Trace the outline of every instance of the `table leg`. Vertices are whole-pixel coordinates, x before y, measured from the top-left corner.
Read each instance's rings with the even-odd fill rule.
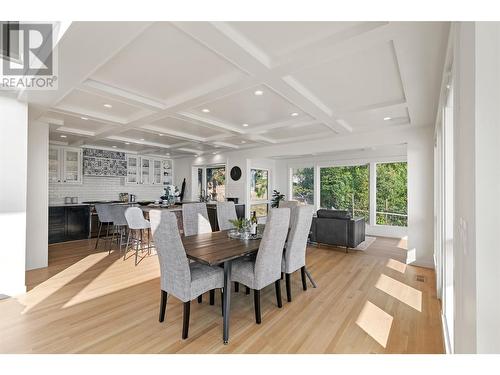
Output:
[[[229,337],[229,329],[230,307],[231,285],[231,268],[232,264],[231,261],[225,261],[224,264],[224,292],[223,296],[224,300],[223,309],[224,309],[223,320],[223,343],[228,345]]]

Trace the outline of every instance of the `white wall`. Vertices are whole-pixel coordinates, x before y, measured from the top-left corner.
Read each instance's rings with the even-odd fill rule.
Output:
[[[48,124],[40,122],[30,122],[28,126],[28,159],[27,174],[28,178],[27,193],[27,199],[26,246],[26,270],[44,267],[48,266],[48,161],[49,139],[49,128]]]
[[[498,104],[500,100],[500,27],[496,21],[489,23],[458,23],[453,40],[454,50],[454,71],[453,75],[455,104],[454,103],[455,197],[454,262],[455,300],[454,345],[456,353],[500,353],[500,262],[500,253],[498,249],[498,233],[500,226],[500,175],[499,171],[500,151],[500,117]]]
[[[0,96],[0,111],[1,115],[0,128],[0,237],[2,241],[2,247],[0,258],[0,297],[19,294],[25,291],[25,254],[26,232],[26,202],[27,150],[27,132],[28,120],[27,105],[9,97]]]

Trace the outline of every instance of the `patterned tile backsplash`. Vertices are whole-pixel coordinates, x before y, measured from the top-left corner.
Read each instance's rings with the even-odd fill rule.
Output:
[[[127,175],[127,165],[126,156],[124,152],[84,148],[83,151],[83,174],[86,176],[117,176],[122,177]]]
[[[66,184],[49,184],[49,204],[59,204],[64,202],[64,197],[78,197],[78,202],[101,200],[119,200],[119,193],[127,193],[136,195],[136,200],[157,200],[164,192],[162,185],[131,185],[125,184],[125,178],[121,177],[97,177],[83,176],[83,184],[74,185]]]

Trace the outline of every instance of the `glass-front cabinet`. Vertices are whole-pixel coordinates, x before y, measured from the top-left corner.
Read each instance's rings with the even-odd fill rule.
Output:
[[[127,176],[126,183],[129,184],[158,185],[163,185],[172,184],[173,180],[172,169],[172,161],[168,159],[157,158],[134,155],[127,155]]]
[[[139,184],[140,180],[139,181],[140,173],[139,175],[140,167],[140,157],[133,155],[127,155],[127,175],[126,182],[129,184]]]
[[[82,150],[77,148],[72,148],[53,146],[49,146],[49,183],[82,184]]]

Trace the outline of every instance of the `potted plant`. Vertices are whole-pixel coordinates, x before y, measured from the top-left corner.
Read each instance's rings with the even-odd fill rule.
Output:
[[[285,195],[276,190],[273,190],[272,198],[271,203],[271,207],[273,208],[277,208],[279,207],[279,203],[280,201],[284,201],[285,197]]]

